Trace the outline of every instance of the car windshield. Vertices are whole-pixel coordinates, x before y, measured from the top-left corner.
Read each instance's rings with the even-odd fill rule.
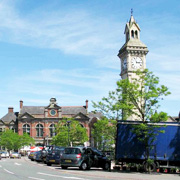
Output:
[[[95,154],[103,156],[102,155],[104,154],[102,152],[94,148],[91,149],[93,150]]]
[[[64,153],[67,154],[77,154],[81,153],[80,149],[76,148],[65,148],[65,149]]]

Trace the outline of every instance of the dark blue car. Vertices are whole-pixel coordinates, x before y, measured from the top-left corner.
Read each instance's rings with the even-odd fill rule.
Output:
[[[49,150],[48,151],[48,152],[46,156],[46,162],[48,166],[51,166],[53,164],[60,164],[60,160],[65,148],[63,147],[54,146]]]

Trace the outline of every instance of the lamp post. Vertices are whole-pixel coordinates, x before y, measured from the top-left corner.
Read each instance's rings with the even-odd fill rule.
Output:
[[[46,135],[47,144],[46,144],[48,147],[48,137],[50,136]]]
[[[69,136],[70,126],[71,121],[67,121],[68,131],[68,146],[70,146],[70,140]]]

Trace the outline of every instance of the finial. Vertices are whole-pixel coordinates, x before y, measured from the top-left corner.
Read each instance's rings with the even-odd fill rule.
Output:
[[[133,16],[133,8],[131,8],[131,16]]]

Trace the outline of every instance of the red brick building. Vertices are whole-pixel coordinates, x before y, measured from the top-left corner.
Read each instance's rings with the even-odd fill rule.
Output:
[[[51,98],[48,106],[24,106],[22,99],[20,102],[20,110],[17,119],[17,132],[21,135],[25,132],[35,139],[36,144],[49,144],[52,138],[55,134],[54,133],[55,125],[64,118],[73,118],[79,121],[79,122],[82,126],[83,127],[87,129],[87,133],[89,138],[89,142],[86,142],[88,145],[91,144],[91,130],[93,123],[97,121],[98,118],[100,118],[100,113],[88,113],[88,100],[86,100],[85,106],[58,106],[55,98]]]

